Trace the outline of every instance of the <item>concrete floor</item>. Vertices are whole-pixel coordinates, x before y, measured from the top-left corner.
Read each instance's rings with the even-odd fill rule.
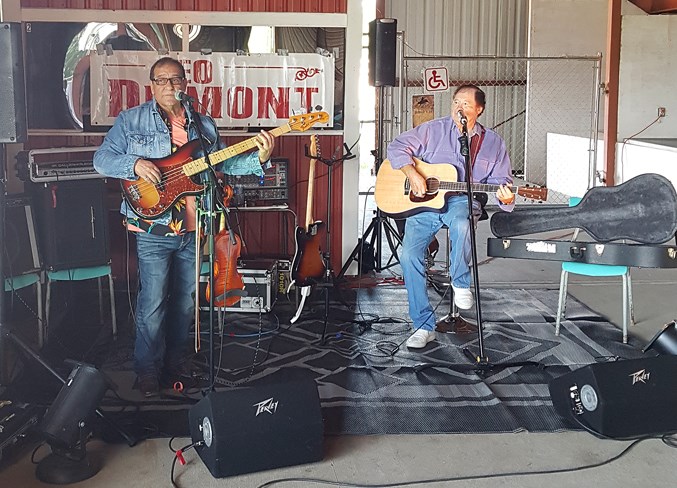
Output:
[[[601,467],[568,473],[525,476],[500,476],[501,473],[555,470],[585,466],[612,458],[629,446],[629,442],[602,440],[584,432],[564,432],[547,434],[520,433],[516,434],[349,436],[330,437],[325,440],[325,457],[323,462],[215,480],[192,451],[186,454],[188,465],[176,467],[177,486],[210,486],[257,487],[271,480],[285,478],[317,478],[332,481],[334,486],[371,486],[409,482],[408,486],[521,487],[593,487],[597,488],[636,487],[673,487],[677,478],[677,452],[658,440],[643,441],[619,460]],[[149,487],[170,486],[170,468],[173,456],[166,439],[146,441],[133,448],[93,442],[87,447],[105,461],[102,471],[93,478],[77,485],[84,487]],[[636,324],[629,332],[640,344],[645,344],[663,325],[677,318],[677,269],[632,269]],[[481,222],[478,230],[480,282],[483,287],[540,288],[558,289],[560,264],[552,262],[502,259],[498,258],[486,260],[486,238],[489,234],[488,222]],[[621,278],[596,279],[571,276],[569,293],[617,325],[621,323]],[[34,467],[28,454],[0,472],[0,488],[44,486],[34,478]],[[439,481],[425,484],[412,481],[490,475],[496,477],[461,482]],[[324,486],[305,480],[273,485],[288,487]],[[188,439],[177,439],[173,446],[188,444]],[[399,266],[381,274],[399,273]]]

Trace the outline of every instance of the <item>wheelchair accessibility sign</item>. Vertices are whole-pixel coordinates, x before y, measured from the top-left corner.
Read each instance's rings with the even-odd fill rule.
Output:
[[[431,68],[426,68],[424,73],[425,77],[425,83],[426,91],[444,91],[449,88],[448,83],[448,77],[447,68],[443,67],[435,67]]]

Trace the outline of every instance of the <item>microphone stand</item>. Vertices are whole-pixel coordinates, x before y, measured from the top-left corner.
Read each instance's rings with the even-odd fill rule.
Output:
[[[217,205],[224,211],[226,224],[233,246],[236,241],[230,225],[228,210],[223,203],[223,193],[218,184],[216,175],[209,158],[209,152],[206,146],[201,127],[201,123],[197,120],[189,97],[181,97],[181,101],[185,109],[189,129],[191,126],[195,129],[208,170],[201,172],[201,178],[205,188],[202,200],[203,211],[207,216],[205,222],[208,246],[209,270],[209,279],[208,286],[214,286],[215,228]],[[215,371],[214,345],[215,297],[213,291],[209,295],[209,343],[208,390],[215,391]],[[201,266],[201,254],[196,252],[196,266]],[[196,229],[196,240],[198,237],[199,229]]]
[[[467,119],[459,113],[462,129],[462,134],[458,139],[461,147],[460,152],[464,156],[467,188],[468,219],[469,221],[472,264],[472,271],[475,295],[475,305],[477,320],[478,342],[479,351],[475,356],[468,348],[464,348],[463,352],[470,360],[475,362],[479,365],[490,363],[484,349],[483,326],[481,311],[481,305],[479,279],[477,260],[476,233],[473,212],[473,203],[474,199],[472,185],[472,163],[470,154],[467,123]]]

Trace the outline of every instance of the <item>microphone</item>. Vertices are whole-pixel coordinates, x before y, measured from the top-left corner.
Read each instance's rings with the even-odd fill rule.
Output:
[[[462,125],[467,125],[467,119],[463,112],[464,111],[459,110],[457,113],[459,120]],[[182,92],[177,92],[180,93]]]
[[[176,91],[174,94],[176,100],[190,104],[192,104],[195,100],[194,98],[186,94],[185,92],[181,91]]]

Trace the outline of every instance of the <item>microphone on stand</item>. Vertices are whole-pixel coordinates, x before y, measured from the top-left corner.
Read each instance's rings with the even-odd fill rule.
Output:
[[[176,91],[174,94],[176,100],[180,101],[181,102],[191,104],[195,102],[195,99],[184,92],[182,91]]]
[[[464,111],[459,110],[457,113],[459,120],[462,125],[467,125],[467,119],[463,112]],[[177,99],[178,97],[178,93],[183,93],[181,92],[177,92]]]

